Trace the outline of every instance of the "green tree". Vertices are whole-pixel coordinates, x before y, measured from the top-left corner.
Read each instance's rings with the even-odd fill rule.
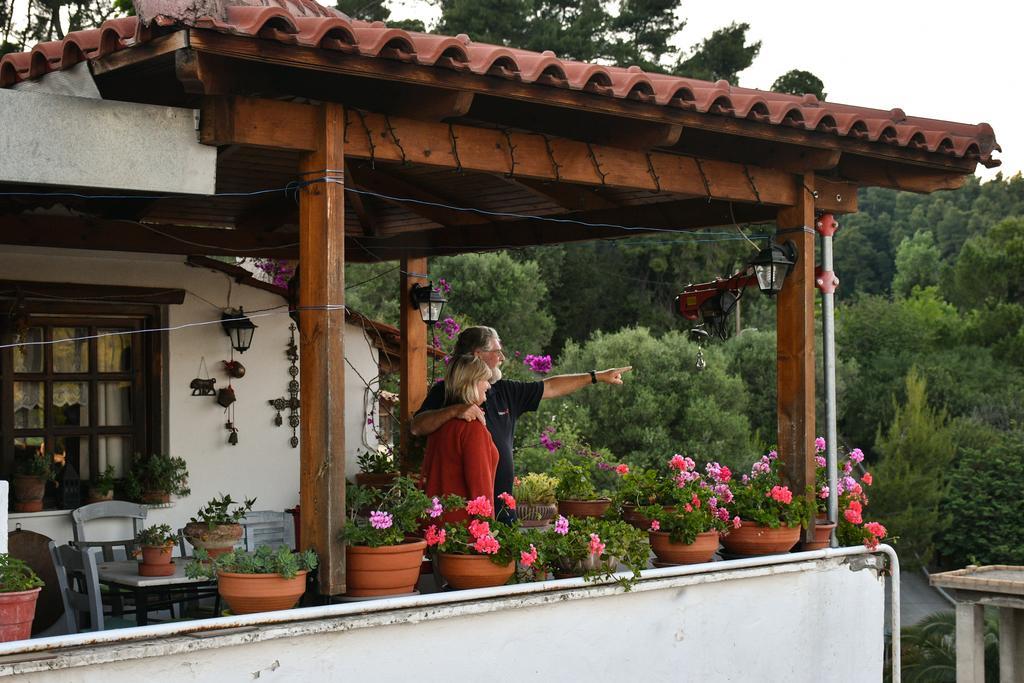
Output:
[[[896,273],[893,279],[892,288],[893,293],[905,297],[910,295],[914,287],[926,287],[938,285],[940,277],[940,255],[932,233],[920,230],[913,237],[904,239],[896,250]]]
[[[930,408],[927,400],[927,382],[913,367],[906,377],[906,402],[895,407],[893,420],[884,433],[880,429],[875,446],[882,456],[875,468],[875,484],[871,491],[870,515],[884,524],[897,545],[902,562],[911,567],[928,564],[932,557],[937,536],[948,524],[947,491],[949,486],[947,472],[955,452],[946,411]]]
[[[590,441],[594,446],[607,448],[618,457],[636,466],[659,467],[675,453],[685,453],[700,461],[718,460],[732,467],[744,466],[751,460],[750,425],[744,413],[746,397],[741,380],[728,373],[723,353],[716,346],[706,350],[708,368],[699,372],[694,365],[697,347],[680,332],[672,331],[658,337],[643,327],[622,329],[613,333],[597,333],[583,345],[569,342],[558,363],[559,372],[582,372],[590,369],[632,365],[633,369],[621,387],[598,387],[576,393],[571,399],[588,409],[590,419]]]
[[[746,43],[746,34],[751,26],[745,23],[733,23],[726,27],[714,31],[712,35],[693,47],[691,56],[679,61],[673,70],[673,74],[687,77],[712,81],[723,79],[733,84],[738,83],[738,74],[750,66],[759,53],[762,42]]]
[[[771,87],[772,91],[797,95],[801,95],[809,93],[814,95],[823,102],[826,98],[823,81],[812,73],[808,71],[797,69],[793,69],[780,76]]]
[[[950,515],[950,524],[942,534],[940,548],[950,566],[961,567],[970,564],[1024,564],[1024,530],[1019,523],[1020,504],[1024,497],[1024,431],[1000,432],[984,425],[975,424],[966,434],[970,438],[961,440],[956,465],[951,472],[949,497],[945,504]]]

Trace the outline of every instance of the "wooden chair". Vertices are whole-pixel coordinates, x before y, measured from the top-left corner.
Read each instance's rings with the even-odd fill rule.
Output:
[[[77,508],[71,512],[73,524],[73,544],[79,548],[99,547],[102,552],[102,561],[106,562],[130,559],[132,555],[138,548],[134,538],[144,525],[149,510],[143,505],[121,501],[102,501]],[[132,524],[132,533],[130,538],[117,540],[95,540],[95,534],[90,534],[91,538],[87,538],[86,523],[104,519],[121,519],[130,520]]]
[[[291,515],[282,511],[251,511],[240,522],[244,531],[243,539],[245,550],[251,552],[261,545],[268,545],[273,548],[284,545],[293,550],[295,545],[293,520]]]

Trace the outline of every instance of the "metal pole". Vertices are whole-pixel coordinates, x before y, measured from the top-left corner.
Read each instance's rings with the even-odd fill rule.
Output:
[[[816,223],[816,229],[822,238],[822,262],[821,269],[816,278],[816,283],[822,294],[824,381],[826,397],[826,440],[829,495],[828,513],[830,522],[838,522],[838,508],[837,435],[837,405],[835,382],[836,368],[834,322],[834,291],[839,282],[833,271],[833,236],[838,226],[832,214],[824,214]],[[834,548],[837,543],[833,530],[831,544]]]

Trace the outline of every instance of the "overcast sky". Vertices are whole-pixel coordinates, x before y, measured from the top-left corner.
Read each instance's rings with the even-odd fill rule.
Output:
[[[768,89],[778,76],[796,67],[810,71],[823,80],[829,101],[885,109],[899,107],[909,115],[969,123],[989,122],[1005,153],[995,153],[1004,165],[990,171],[979,166],[981,177],[990,178],[999,170],[1009,176],[1024,169],[1024,85],[1022,47],[1024,40],[1024,4],[1017,0],[930,1],[865,0],[821,3],[755,0],[691,0],[682,4],[687,23],[678,43],[687,49],[717,29],[734,21],[750,23],[749,39],[762,41],[761,53],[750,68],[740,74],[740,86]],[[394,19],[415,16],[433,22],[437,11],[417,0],[396,0],[391,3]]]

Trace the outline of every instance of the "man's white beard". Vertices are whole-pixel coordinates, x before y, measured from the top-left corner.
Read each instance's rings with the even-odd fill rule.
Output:
[[[492,369],[491,374],[490,382],[492,385],[502,379],[502,372],[500,366],[496,366]]]

